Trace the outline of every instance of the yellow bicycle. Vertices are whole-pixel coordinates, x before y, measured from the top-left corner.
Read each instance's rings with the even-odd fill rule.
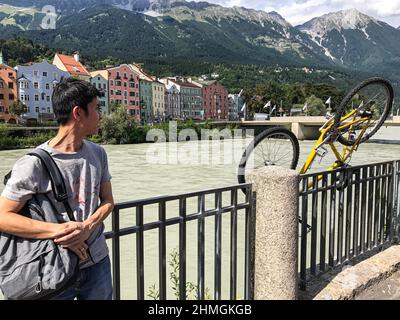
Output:
[[[301,169],[300,174],[306,173],[311,167],[317,157],[323,158],[328,152],[326,145],[330,147],[337,160],[327,170],[332,170],[348,166],[353,152],[357,150],[360,144],[366,141],[374,135],[384,123],[391,112],[394,96],[394,90],[389,81],[381,78],[371,78],[362,82],[350,91],[341,102],[334,115],[327,115],[327,121],[320,129],[320,136]],[[238,177],[238,183],[246,183],[246,175],[248,171],[260,167],[272,165],[296,169],[299,158],[299,143],[297,138],[290,130],[280,127],[274,127],[264,131],[257,135],[244,152],[239,164]],[[336,147],[335,142],[339,142],[342,149]]]

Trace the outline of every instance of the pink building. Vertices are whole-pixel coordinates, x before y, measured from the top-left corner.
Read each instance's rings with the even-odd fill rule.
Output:
[[[196,81],[192,80],[191,82],[201,86],[202,90],[202,97],[203,105],[204,119],[225,120],[228,118],[229,105],[228,94],[228,90],[216,80],[211,81],[197,80]]]
[[[120,66],[108,69],[109,89],[109,100],[110,104],[114,102],[125,105],[127,106],[129,115],[135,119],[135,121],[140,121],[140,109],[139,86],[139,75],[127,64],[122,64]]]

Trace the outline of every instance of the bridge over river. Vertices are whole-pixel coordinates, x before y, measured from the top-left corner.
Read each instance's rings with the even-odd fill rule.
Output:
[[[319,137],[319,133],[318,129],[328,120],[322,116],[307,116],[309,117],[301,116],[302,117],[296,116],[298,117],[271,117],[270,120],[239,121],[233,122],[225,122],[223,121],[213,122],[214,125],[219,126],[224,126],[229,123],[237,124],[242,128],[255,129],[256,133],[270,126],[282,126],[287,128],[291,130],[296,136],[300,140],[315,140]],[[396,126],[400,127],[400,116],[394,116],[385,122],[385,126]]]

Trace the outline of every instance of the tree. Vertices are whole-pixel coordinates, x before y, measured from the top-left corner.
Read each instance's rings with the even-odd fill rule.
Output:
[[[310,97],[306,99],[307,109],[307,115],[312,116],[322,116],[326,114],[326,107],[324,103],[321,99],[316,97],[315,95],[311,95]]]
[[[127,110],[126,106],[122,105],[115,104],[113,110],[110,115],[104,117],[101,122],[100,128],[101,134],[103,141],[113,144],[119,144],[128,143],[129,139],[130,130],[132,126],[131,122],[128,117]]]
[[[9,108],[9,112],[14,115],[19,117],[22,114],[26,112],[26,105],[22,102],[19,99],[18,101],[14,101],[10,106]]]

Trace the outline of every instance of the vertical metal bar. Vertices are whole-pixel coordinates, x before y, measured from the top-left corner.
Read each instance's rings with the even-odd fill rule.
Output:
[[[394,198],[396,187],[395,185],[396,181],[396,162],[392,162],[390,166],[390,175],[388,179],[388,194],[387,215],[387,223],[386,221],[387,228],[389,228],[387,236],[389,241],[392,242],[394,239],[395,215],[395,209],[396,207],[394,203],[395,198]]]
[[[360,178],[360,171],[358,168],[355,173],[355,180],[354,205],[354,209],[353,230],[353,253],[352,257],[357,256],[358,256],[359,252],[359,232],[360,224],[359,226],[360,218],[359,220],[360,208],[360,183],[361,185]]]
[[[344,209],[344,191],[343,186],[344,182],[340,181],[338,200],[338,226],[337,247],[337,253],[338,263],[341,264],[343,263],[343,244],[344,240],[343,231]],[[346,171],[342,171],[338,174],[345,175]]]
[[[327,202],[327,190],[326,192],[327,184],[327,174],[324,174],[322,178],[322,189],[323,189],[322,193],[321,208],[321,223],[320,244],[320,269],[321,271],[325,271],[325,263],[326,239],[326,234]]]
[[[120,300],[121,296],[120,295],[120,270],[121,272],[120,265],[120,237],[119,232],[120,228],[119,219],[119,208],[115,207],[112,214],[112,229],[113,233],[112,244],[112,256],[113,278],[113,296],[114,300]]]
[[[347,183],[347,199],[346,216],[345,237],[345,259],[346,261],[350,259],[350,254],[351,232],[351,219],[352,215],[353,197],[353,189],[352,185],[353,181],[353,172],[351,168],[347,168],[346,171],[346,175],[348,180]]]
[[[256,220],[256,193],[252,191],[251,185],[248,190],[248,195],[245,197],[249,200],[245,202],[250,203],[246,211],[246,218],[245,225],[246,231],[245,250],[246,254],[245,259],[245,300],[254,300],[254,290],[255,268],[255,242]]]
[[[221,213],[222,203],[222,195],[220,191],[215,194],[215,207],[217,211],[215,217],[215,249],[214,272],[214,294],[215,300],[221,300],[221,253],[222,231],[222,217]]]
[[[317,249],[317,224],[318,202],[318,191],[319,193],[318,186],[318,178],[316,174],[314,177],[313,175],[313,185],[312,206],[312,222],[311,227],[312,225],[311,236],[311,258],[310,271],[312,275],[316,275],[316,265],[317,259],[316,255]]]
[[[303,178],[303,188],[302,186],[303,193],[302,198],[301,221],[302,219],[301,228],[301,241],[300,264],[300,288],[305,291],[306,285],[307,277],[306,273],[307,267],[307,227],[308,205],[308,197],[307,193],[308,189],[308,178]]]
[[[369,169],[369,173],[368,178],[370,179],[368,185],[368,195],[367,216],[367,242],[366,249],[369,250],[371,249],[371,245],[372,241],[371,242],[372,232],[372,217],[374,206],[373,207],[374,191],[374,178],[373,180],[374,174],[374,167],[370,165]]]
[[[186,300],[186,197],[184,197],[179,200],[179,213],[180,217],[179,232],[179,292],[180,300]]]
[[[166,205],[165,201],[159,202],[159,221],[161,222],[161,226],[159,229],[159,290],[160,300],[166,300],[166,224],[165,226],[166,220]]]
[[[139,205],[136,209],[136,224],[139,229],[136,234],[136,241],[137,263],[137,300],[144,300],[145,295],[144,294],[144,252],[143,217],[143,205]]]
[[[360,254],[364,253],[366,249],[366,245],[367,243],[366,238],[366,234],[367,212],[367,190],[368,186],[367,182],[368,174],[368,170],[367,166],[362,168],[362,173],[361,200],[361,209],[360,216],[361,214],[360,233]]]
[[[381,178],[379,178],[381,172],[381,168],[379,164],[378,166],[376,166],[375,187],[375,200],[374,205],[375,203],[374,214],[374,228],[373,232],[374,236],[374,246],[375,248],[378,244],[378,240],[379,234],[378,235],[379,226],[380,206],[381,186],[380,187],[381,182]]]
[[[205,203],[205,194],[198,195],[198,211],[200,215],[198,219],[198,299],[204,300],[204,296],[205,290],[204,286],[205,282],[205,250],[204,246],[205,242],[205,223],[204,219]]]
[[[231,215],[230,232],[230,258],[231,256],[230,263],[230,300],[237,300],[237,203],[238,205],[237,195],[238,189],[231,190],[231,205],[233,208]]]
[[[330,193],[330,204],[329,227],[329,266],[334,268],[335,264],[335,236],[336,230],[335,226],[336,222],[336,186],[335,188],[336,182],[336,173],[334,172],[335,173],[330,173],[330,178],[331,176],[330,183],[331,188]]]
[[[388,197],[387,182],[387,177],[384,177],[388,174],[387,173],[388,164],[384,164],[382,170],[382,184],[381,195],[380,216],[380,231],[379,244],[383,244],[385,242],[386,236],[385,237],[386,229],[386,213]]]

